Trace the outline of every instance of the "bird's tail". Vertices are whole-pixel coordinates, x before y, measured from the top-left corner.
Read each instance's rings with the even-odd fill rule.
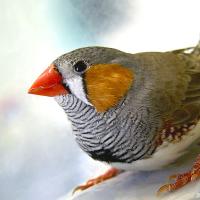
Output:
[[[184,48],[186,49],[184,49],[174,50],[173,53],[177,54],[184,59],[189,67],[190,70],[193,71],[200,71],[200,39],[198,43],[195,47]]]
[[[198,43],[193,49],[192,54],[195,56],[200,57],[200,39]]]

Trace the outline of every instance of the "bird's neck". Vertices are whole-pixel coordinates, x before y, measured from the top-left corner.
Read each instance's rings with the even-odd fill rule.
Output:
[[[65,96],[59,96],[55,97],[55,99],[57,102],[63,109],[67,115],[73,126],[77,126],[78,124],[79,123],[88,122],[88,116],[89,118],[91,114],[99,115],[100,114],[96,112],[95,108],[90,105],[87,104],[72,94],[69,94]]]
[[[93,158],[99,160],[109,162],[132,162],[135,160],[141,159],[147,155],[151,155],[155,148],[152,142],[154,139],[155,127],[152,128],[150,123],[145,123],[144,120],[148,121],[148,116],[150,112],[144,108],[140,107],[137,111],[131,110],[132,107],[129,108],[132,112],[127,112],[127,104],[129,99],[125,98],[114,108],[104,113],[98,113],[95,108],[85,103],[76,97],[72,94],[69,95],[56,97],[56,100],[58,103],[64,110],[72,124],[73,132],[75,134],[77,143],[79,144],[81,148]],[[125,156],[124,152],[129,152]]]

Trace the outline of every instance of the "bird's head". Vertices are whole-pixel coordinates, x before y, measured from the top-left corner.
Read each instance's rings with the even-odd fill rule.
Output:
[[[38,78],[33,84],[29,90],[29,93],[34,94],[48,96],[53,96],[73,94],[78,98],[87,104],[95,107],[98,112],[104,112],[110,108],[118,104],[119,101],[125,96],[132,84],[134,80],[134,73],[131,69],[126,66],[123,66],[123,57],[126,57],[126,53],[113,49],[101,47],[88,47],[86,48],[81,48],[63,55],[56,59]]]

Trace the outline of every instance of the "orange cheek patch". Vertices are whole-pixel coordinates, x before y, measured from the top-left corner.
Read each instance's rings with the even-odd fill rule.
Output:
[[[134,75],[133,71],[129,69],[118,64],[99,64],[92,66],[86,71],[85,76],[85,80],[87,92],[88,94],[88,98],[92,104],[93,104],[98,112],[104,112],[110,108],[118,104],[118,103],[125,95],[129,89],[134,79]]]

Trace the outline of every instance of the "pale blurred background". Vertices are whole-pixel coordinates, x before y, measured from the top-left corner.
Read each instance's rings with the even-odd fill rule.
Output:
[[[0,109],[0,200],[55,200],[64,195],[76,185],[82,182],[92,175],[104,170],[104,166],[92,160],[80,150],[74,141],[69,122],[61,109],[52,98],[28,95],[27,90],[39,74],[58,56],[73,49],[85,46],[93,45],[108,46],[129,52],[150,51],[162,51],[193,46],[197,43],[200,37],[200,0],[194,0],[80,0],[0,0]]]

